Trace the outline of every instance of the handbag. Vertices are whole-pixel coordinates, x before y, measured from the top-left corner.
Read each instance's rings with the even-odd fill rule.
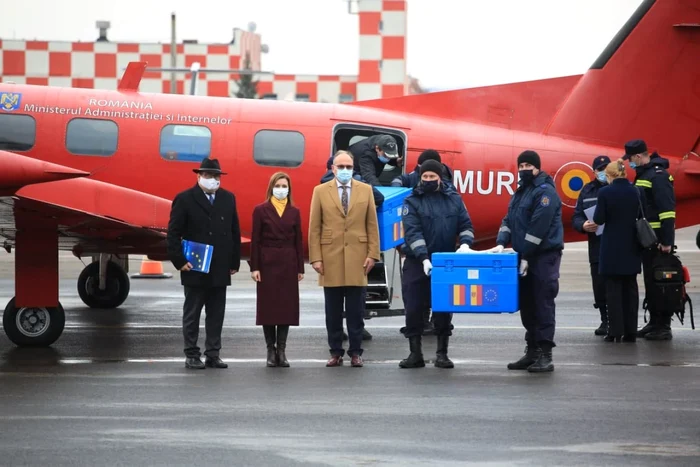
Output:
[[[645,218],[640,196],[638,196],[639,206],[639,215],[636,221],[636,229],[637,239],[642,248],[647,249],[652,247],[657,244],[657,237],[649,222]]]

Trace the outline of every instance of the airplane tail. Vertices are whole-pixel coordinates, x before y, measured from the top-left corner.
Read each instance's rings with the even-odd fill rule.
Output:
[[[377,108],[433,117],[466,121],[516,130],[535,132],[603,145],[622,147],[630,139],[643,138],[652,150],[673,154],[684,155],[692,151],[700,155],[700,3],[696,0],[644,0],[586,73],[582,75],[500,85],[355,102],[349,105]]]
[[[700,153],[700,3],[696,0],[644,0],[574,88],[545,130],[545,134],[622,147],[627,140],[639,138],[644,139],[650,148],[665,153],[684,155],[690,152]]]

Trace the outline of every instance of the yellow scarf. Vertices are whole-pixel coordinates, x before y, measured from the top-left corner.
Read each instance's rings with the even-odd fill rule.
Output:
[[[288,199],[286,198],[282,200],[279,200],[273,196],[273,197],[270,198],[270,201],[275,208],[279,216],[282,217],[284,211],[287,204]]]

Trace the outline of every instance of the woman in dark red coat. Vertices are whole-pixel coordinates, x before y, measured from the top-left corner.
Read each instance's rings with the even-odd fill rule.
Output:
[[[256,325],[262,325],[267,346],[267,367],[289,367],[285,352],[289,326],[299,326],[299,282],[303,279],[304,267],[300,210],[292,205],[292,190],[290,177],[286,173],[278,172],[271,177],[267,190],[266,201],[256,206],[253,212],[253,226],[251,246],[251,276],[257,283],[257,298]]]

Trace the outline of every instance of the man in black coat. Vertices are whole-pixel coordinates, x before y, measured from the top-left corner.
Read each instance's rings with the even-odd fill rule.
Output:
[[[596,235],[597,227],[587,216],[584,211],[597,205],[598,193],[601,188],[608,185],[605,170],[611,159],[603,154],[595,157],[592,165],[596,178],[584,186],[580,192],[572,219],[573,228],[578,232],[588,234],[588,251],[594,298],[594,307],[600,311],[601,325],[594,331],[594,335],[603,336],[607,335],[608,323],[605,282],[605,278],[599,274],[599,263],[601,236]]]
[[[226,288],[231,285],[231,276],[240,270],[240,230],[235,197],[232,193],[220,187],[220,178],[223,174],[217,159],[204,159],[199,169],[194,169],[198,180],[195,186],[178,194],[173,200],[167,234],[168,256],[175,267],[181,271],[181,282],[185,290],[185,300],[183,310],[183,332],[185,345],[186,367],[196,369],[229,367],[219,357],[226,300]],[[185,255],[182,244],[184,240],[213,246],[209,273],[197,271]],[[205,351],[206,361],[202,363],[200,349],[197,344],[202,307],[206,307],[205,328],[206,332]]]
[[[381,186],[379,178],[387,164],[394,166],[400,166],[402,159],[399,155],[396,141],[392,136],[383,134],[381,135],[374,135],[358,142],[350,146],[348,150],[353,156],[355,163],[355,173],[359,173],[364,181],[372,186]]]

